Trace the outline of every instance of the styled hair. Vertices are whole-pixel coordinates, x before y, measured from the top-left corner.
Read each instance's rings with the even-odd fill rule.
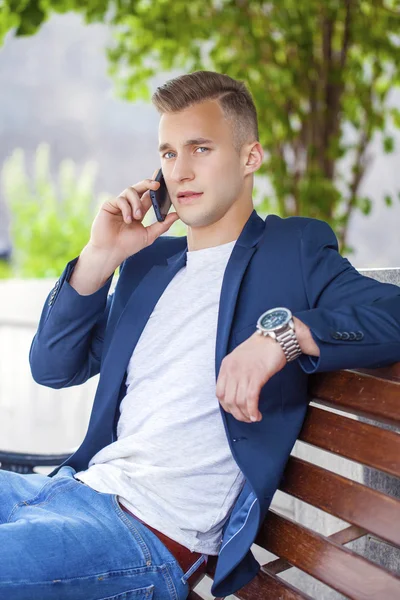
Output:
[[[179,76],[158,87],[152,97],[152,102],[160,114],[178,112],[199,103],[214,99],[218,101],[227,120],[231,120],[235,147],[238,152],[243,144],[250,141],[259,140],[257,112],[251,95],[243,82],[234,79],[225,74],[209,71],[197,71],[192,73]]]

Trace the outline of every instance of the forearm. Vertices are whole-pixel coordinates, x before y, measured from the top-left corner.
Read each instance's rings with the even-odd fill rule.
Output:
[[[79,294],[84,296],[93,294],[101,288],[118,267],[122,261],[118,257],[110,255],[110,253],[95,248],[88,244],[83,249],[75,266],[70,278],[69,283]]]
[[[320,350],[313,338],[310,331],[309,327],[296,317],[293,317],[295,327],[295,331],[298,342],[301,349],[303,353],[312,356],[320,356]]]
[[[75,258],[66,267],[60,277],[56,286],[49,295],[43,307],[38,329],[33,339],[29,355],[31,370],[34,379],[40,384],[56,388],[66,387],[83,383],[99,371],[104,334],[112,301],[112,295],[108,295],[112,279],[111,275],[99,290],[89,295],[82,295],[68,283],[78,262]]]

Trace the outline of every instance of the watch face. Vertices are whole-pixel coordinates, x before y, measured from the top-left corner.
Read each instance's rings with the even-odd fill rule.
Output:
[[[287,310],[283,309],[277,309],[267,313],[261,318],[260,323],[261,327],[268,330],[274,330],[279,328],[285,325],[290,319],[290,314]]]

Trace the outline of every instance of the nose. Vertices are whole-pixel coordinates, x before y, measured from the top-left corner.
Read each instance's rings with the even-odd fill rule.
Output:
[[[178,183],[182,181],[188,180],[192,180],[194,177],[193,171],[190,165],[190,163],[183,158],[175,158],[174,165],[170,175],[171,180]]]

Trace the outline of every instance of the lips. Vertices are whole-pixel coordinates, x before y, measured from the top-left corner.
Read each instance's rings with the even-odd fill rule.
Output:
[[[184,197],[198,195],[202,193],[198,192],[197,192],[190,190],[187,191],[178,193],[178,197]]]
[[[178,195],[177,198],[179,203],[182,204],[188,204],[194,201],[202,195],[204,193],[199,193],[188,191],[190,192],[185,192],[184,195]]]

